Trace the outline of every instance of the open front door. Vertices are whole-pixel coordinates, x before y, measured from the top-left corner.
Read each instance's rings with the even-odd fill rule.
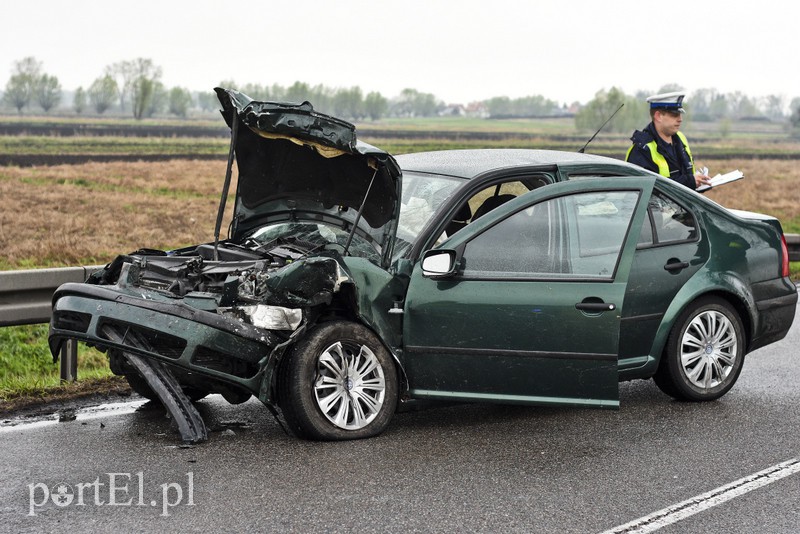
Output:
[[[442,246],[449,252],[431,251],[415,266],[406,299],[404,328],[405,362],[412,397],[475,400],[547,405],[618,406],[618,353],[621,309],[635,245],[652,185],[625,179],[626,188],[605,179],[588,188],[586,183],[557,184],[525,195],[505,205],[462,230]],[[446,263],[450,253],[454,263],[436,273],[422,271],[437,263],[433,255]]]

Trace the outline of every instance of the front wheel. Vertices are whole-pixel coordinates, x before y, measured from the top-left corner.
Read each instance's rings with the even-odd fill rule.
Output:
[[[371,437],[381,433],[387,426],[396,408],[398,396],[397,372],[392,358],[375,334],[361,324],[343,321],[337,321],[317,325],[296,345],[281,366],[278,377],[279,401],[288,426],[299,437],[321,440],[341,440]]]
[[[654,381],[662,391],[679,400],[694,401],[708,401],[717,399],[729,391],[737,380],[743,366],[745,342],[742,323],[737,313],[727,301],[714,297],[706,297],[692,304],[680,315],[671,332]]]

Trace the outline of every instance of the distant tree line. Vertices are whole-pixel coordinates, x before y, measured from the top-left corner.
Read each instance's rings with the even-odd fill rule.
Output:
[[[648,106],[643,95],[628,95],[618,88],[613,88],[607,91],[603,90],[596,93],[595,97],[575,113],[575,123],[578,130],[595,131],[619,109],[617,113],[604,128],[604,132],[631,132],[635,129],[644,126],[649,119]]]
[[[506,96],[493,97],[483,103],[489,118],[509,118],[542,117],[563,115],[569,112],[565,109],[560,107],[558,102],[546,98],[540,95],[533,95],[520,98],[512,99]]]
[[[133,60],[115,63],[106,67],[102,75],[95,79],[88,88],[79,87],[74,91],[72,107],[78,115],[91,108],[96,114],[103,114],[117,103],[122,112],[131,112],[134,118],[139,119],[166,112],[183,117],[187,116],[189,109],[194,106],[192,94],[188,89],[177,87],[168,90],[160,80],[161,68],[155,65],[151,59],[138,58]],[[61,103],[63,93],[58,78],[43,72],[42,63],[33,57],[27,57],[15,63],[3,94],[3,101],[21,114],[36,103],[46,114]]]
[[[219,87],[237,90],[256,100],[284,101],[301,103],[306,100],[312,103],[315,110],[345,118],[356,120],[368,118],[375,120],[384,116],[389,108],[389,100],[377,92],[371,92],[364,95],[360,87],[343,88],[335,89],[321,85],[312,86],[299,81],[288,87],[275,84],[270,86],[251,83],[239,84],[231,80],[220,81]],[[205,111],[216,109],[220,106],[216,94],[212,91],[198,93],[198,106]]]
[[[705,122],[718,121],[725,123],[731,120],[763,120],[784,121],[787,117],[785,113],[786,99],[778,95],[770,95],[756,100],[739,92],[721,93],[713,89],[699,89],[687,94],[683,105],[687,110],[687,117],[695,121]],[[649,122],[649,108],[646,99],[649,95],[684,90],[680,85],[670,83],[653,92],[639,91],[631,96],[618,88],[598,91],[594,98],[580,108],[575,115],[576,128],[583,130],[596,130],[622,105],[624,105],[613,119],[603,129],[608,132],[632,132],[636,127],[640,129]],[[789,125],[795,129],[800,128],[800,97],[795,97],[789,105]]]
[[[515,98],[499,96],[466,105],[454,104],[447,105],[433,94],[407,88],[391,99],[375,91],[364,94],[360,87],[334,88],[322,85],[312,85],[298,81],[288,87],[277,84],[265,85],[254,83],[239,84],[231,80],[224,80],[219,86],[241,91],[256,100],[311,102],[316,110],[349,120],[376,120],[386,117],[430,117],[440,115],[471,115],[486,118],[517,118],[574,115],[576,127],[582,130],[595,130],[623,104],[622,108],[604,130],[610,132],[629,132],[646,124],[648,117],[646,97],[650,94],[683,89],[678,84],[670,84],[652,92],[639,91],[631,96],[617,87],[601,90],[586,104],[574,103],[568,106],[538,95]],[[161,81],[162,69],[147,57],[111,63],[88,87],[78,87],[73,94],[72,108],[78,115],[89,110],[101,115],[112,109],[122,113],[129,113],[136,119],[168,114],[185,118],[193,108],[207,112],[218,109],[219,103],[212,90],[193,93],[184,87],[167,88]],[[800,96],[790,102],[788,120],[785,113],[787,99],[777,94],[755,99],[739,92],[721,93],[712,88],[703,88],[689,94],[685,103],[692,121],[717,121],[751,119],[787,120],[787,124],[795,130],[800,132]],[[58,78],[45,72],[42,63],[32,56],[15,62],[2,97],[3,103],[20,113],[37,104],[46,114],[61,104],[63,93]]]
[[[397,117],[429,117],[439,115],[446,106],[432,94],[409,88],[403,90],[397,97],[390,99],[377,92],[370,92],[365,95],[359,87],[341,88],[333,88],[322,85],[310,85],[299,81],[288,87],[277,84],[266,86],[250,83],[242,85],[230,80],[220,82],[219,87],[237,90],[256,100],[284,101],[301,103],[305,101],[311,102],[316,111],[351,120],[377,120],[386,116]],[[219,104],[216,95],[211,91],[198,94],[199,106],[204,110],[217,109]]]
[[[33,57],[28,57],[14,63],[11,76],[6,85],[3,97],[4,101],[21,113],[24,108],[35,102],[46,112],[59,104],[61,100],[62,90],[57,78],[42,71],[42,64]]]

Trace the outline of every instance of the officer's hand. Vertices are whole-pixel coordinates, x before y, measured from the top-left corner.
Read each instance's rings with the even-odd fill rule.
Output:
[[[710,178],[707,173],[708,172],[704,173],[699,171],[694,174],[696,184],[696,188],[706,184],[710,183]]]

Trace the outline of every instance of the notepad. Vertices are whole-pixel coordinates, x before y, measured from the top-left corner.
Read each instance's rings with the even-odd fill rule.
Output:
[[[725,174],[718,174],[710,179],[710,183],[701,186],[696,189],[697,192],[702,192],[712,188],[738,180],[744,177],[743,173],[739,170],[735,170]]]

